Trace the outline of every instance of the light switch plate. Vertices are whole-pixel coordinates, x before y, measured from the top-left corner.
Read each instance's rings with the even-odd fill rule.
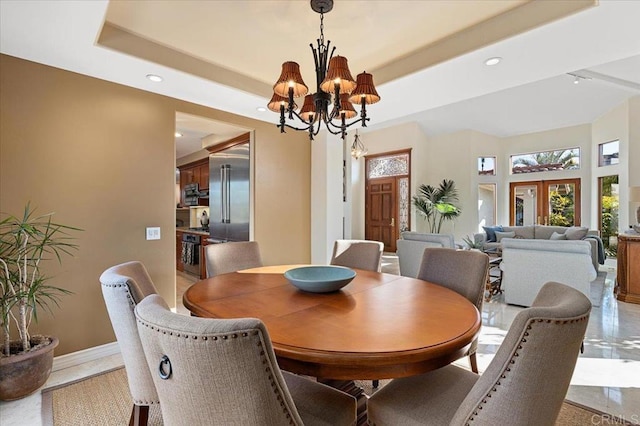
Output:
[[[160,240],[161,236],[160,229],[160,227],[147,227],[146,230],[146,240]]]

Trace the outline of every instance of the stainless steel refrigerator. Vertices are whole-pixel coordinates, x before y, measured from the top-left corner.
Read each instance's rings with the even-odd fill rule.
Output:
[[[212,242],[249,241],[250,193],[250,154],[249,143],[232,146],[225,150],[209,155],[209,177],[210,181],[209,190],[210,216],[210,238]]]

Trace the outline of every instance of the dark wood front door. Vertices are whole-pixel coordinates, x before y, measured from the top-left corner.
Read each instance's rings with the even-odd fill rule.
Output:
[[[383,242],[385,251],[395,252],[397,235],[396,228],[396,201],[397,195],[396,180],[395,176],[390,178],[381,178],[369,180],[366,190],[366,198],[365,239],[372,240]]]

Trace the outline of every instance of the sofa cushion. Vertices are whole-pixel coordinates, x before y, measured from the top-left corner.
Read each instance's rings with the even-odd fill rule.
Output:
[[[526,225],[524,226],[515,226],[503,227],[502,231],[511,232],[515,232],[515,236],[517,237],[519,236],[526,239],[535,239],[535,231],[534,225]]]
[[[544,239],[549,240],[554,232],[560,234],[564,234],[568,227],[561,226],[541,225],[535,225],[535,239]]]
[[[581,227],[573,226],[566,229],[565,234],[568,240],[581,240],[586,236],[588,232],[588,228],[584,227]]]
[[[503,227],[499,225],[497,226],[487,227],[483,226],[483,228],[487,235],[487,242],[497,242],[496,231],[502,232],[503,231]]]
[[[503,232],[497,231],[495,232],[496,236],[496,241],[500,243],[503,238],[514,238],[515,236],[515,231]]]
[[[554,232],[553,233],[549,239],[552,240],[566,240],[567,238],[567,237],[564,233],[560,233]]]

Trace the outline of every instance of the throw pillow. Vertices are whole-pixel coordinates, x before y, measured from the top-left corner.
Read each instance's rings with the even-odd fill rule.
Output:
[[[488,227],[483,226],[483,228],[487,235],[487,241],[485,242],[495,242],[497,241],[496,236],[496,231],[502,232],[503,231],[503,227],[499,225],[498,226]]]
[[[504,238],[514,238],[515,236],[515,231],[505,232],[495,231],[497,242],[499,242]]]
[[[550,236],[550,240],[567,240],[567,236],[564,233],[562,234],[556,232],[552,232],[554,233]]]
[[[588,232],[588,228],[584,227],[572,226],[573,227],[568,227],[564,235],[566,235],[566,239],[569,240],[581,240],[586,236]]]

